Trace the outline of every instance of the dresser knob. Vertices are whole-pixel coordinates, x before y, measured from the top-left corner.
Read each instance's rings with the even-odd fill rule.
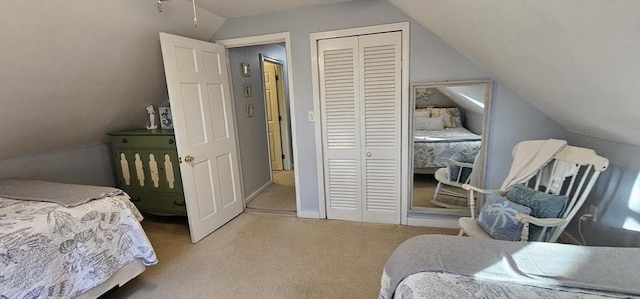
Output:
[[[125,138],[123,138],[122,141],[122,143],[126,143],[129,141]]]

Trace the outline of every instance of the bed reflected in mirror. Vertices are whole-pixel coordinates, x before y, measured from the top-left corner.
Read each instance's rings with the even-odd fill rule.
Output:
[[[467,192],[459,188],[464,182],[483,187],[485,167],[485,155],[482,149],[487,137],[484,129],[488,121],[488,114],[491,97],[491,80],[475,80],[473,81],[453,81],[433,83],[415,84],[411,86],[413,109],[412,133],[413,137],[413,177],[411,211],[465,216],[469,214]]]

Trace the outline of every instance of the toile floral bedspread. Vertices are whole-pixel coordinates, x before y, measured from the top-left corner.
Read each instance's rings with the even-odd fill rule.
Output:
[[[486,280],[464,275],[442,272],[421,272],[409,276],[400,283],[394,294],[394,298],[410,299],[433,298],[481,298],[506,299],[513,298],[546,299],[550,298],[561,299],[632,298],[629,295],[623,294],[582,289],[547,286],[546,287],[505,282]]]
[[[462,127],[450,128],[439,131],[428,131],[416,130],[414,133],[414,167],[420,168],[435,167],[447,167],[444,158],[451,157],[453,154],[461,152],[477,152],[481,145],[481,136],[475,134]]]
[[[0,298],[72,298],[105,281],[120,268],[137,258],[141,259],[146,266],[157,264],[157,259],[152,246],[139,223],[143,218],[125,193],[102,198],[71,208],[48,202],[24,201],[0,198]]]

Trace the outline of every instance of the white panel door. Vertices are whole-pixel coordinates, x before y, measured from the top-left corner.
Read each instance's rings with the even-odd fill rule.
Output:
[[[361,196],[360,147],[360,109],[358,84],[358,37],[352,37],[342,38],[318,41],[318,51],[320,82],[320,96],[323,148],[323,160],[325,176],[325,187],[327,218],[357,221],[362,221]]]
[[[280,122],[281,119],[279,110],[278,99],[278,90],[276,80],[276,64],[267,61],[263,61],[265,97],[266,115],[268,133],[270,157],[272,170],[283,170],[283,158]]]
[[[327,218],[371,222],[400,223],[401,217],[400,211],[401,129],[401,32],[386,33],[322,40],[318,41],[318,49],[320,88],[320,98]]]
[[[242,200],[236,143],[234,114],[232,110],[226,61],[225,48],[219,45],[160,32],[160,37],[165,71],[173,118],[178,153],[182,159],[180,166],[192,242],[197,242],[241,213],[244,207]]]
[[[400,209],[401,129],[401,32],[391,32],[371,35],[364,35],[359,37],[360,92],[360,113],[362,117],[361,142],[362,158],[361,170],[363,174],[363,221],[368,222],[400,223]]]

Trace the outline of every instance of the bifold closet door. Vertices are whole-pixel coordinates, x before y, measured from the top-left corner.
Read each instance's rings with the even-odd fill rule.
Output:
[[[400,150],[401,116],[400,112],[401,86],[401,32],[376,34],[323,40],[318,42],[321,102],[321,112],[327,217],[331,219],[392,223],[400,223]]]
[[[318,41],[319,61],[321,114],[323,142],[323,160],[325,176],[325,190],[327,210],[327,218],[334,219],[361,221],[361,198],[360,145],[360,114],[358,62],[358,37],[347,37],[338,39],[322,40]]]

